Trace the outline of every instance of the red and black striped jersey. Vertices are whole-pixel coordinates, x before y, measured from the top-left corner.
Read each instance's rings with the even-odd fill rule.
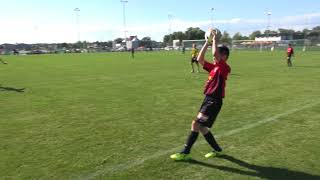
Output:
[[[209,72],[209,74],[208,79],[205,86],[204,93],[205,95],[210,96],[216,98],[224,98],[225,96],[225,87],[226,83],[225,82],[227,79],[228,75],[231,71],[231,69],[229,65],[224,61],[219,61],[221,62],[215,62],[214,64],[206,62],[204,64],[203,69]]]

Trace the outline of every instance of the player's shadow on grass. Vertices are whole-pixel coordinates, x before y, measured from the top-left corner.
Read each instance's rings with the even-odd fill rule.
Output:
[[[272,167],[266,166],[260,166],[252,164],[250,164],[244,161],[240,160],[228,155],[224,155],[220,157],[218,157],[224,159],[243,167],[251,171],[247,171],[231,167],[216,165],[211,164],[195,160],[185,161],[189,163],[203,166],[216,169],[227,172],[256,177],[267,179],[278,180],[287,180],[285,179],[292,180],[311,180],[320,179],[320,176],[306,173],[300,171],[296,171],[290,170],[283,168]]]
[[[24,93],[25,89],[26,88],[18,88],[8,87],[4,87],[0,85],[0,91],[12,91],[22,93]]]

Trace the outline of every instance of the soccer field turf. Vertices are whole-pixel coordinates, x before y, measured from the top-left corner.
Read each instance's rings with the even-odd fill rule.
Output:
[[[21,56],[2,56],[9,64],[0,66],[0,179],[224,179],[320,179],[320,139],[320,52],[296,52],[292,68],[286,67],[284,52],[231,52],[229,61],[232,71],[227,82],[224,104],[212,130],[228,156],[207,160],[202,156],[211,150],[200,136],[191,153],[193,160],[188,162],[174,162],[169,159],[169,155],[181,149],[190,130],[190,123],[196,115],[203,98],[203,86],[207,78],[206,72],[190,74],[189,53],[168,52],[138,53],[133,61],[128,53],[84,54]]]

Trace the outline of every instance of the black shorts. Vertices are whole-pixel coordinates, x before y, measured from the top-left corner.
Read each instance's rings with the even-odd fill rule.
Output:
[[[291,56],[287,56],[287,60],[291,61],[289,60],[291,60]]]
[[[222,104],[222,99],[218,99],[210,97],[211,96],[206,96],[205,99],[204,99],[198,114],[197,117],[196,121],[201,124],[201,125],[206,127],[211,128],[216,119],[216,118],[220,111],[223,103]]]
[[[191,63],[197,63],[198,64],[197,58],[193,57],[192,59],[191,57]]]

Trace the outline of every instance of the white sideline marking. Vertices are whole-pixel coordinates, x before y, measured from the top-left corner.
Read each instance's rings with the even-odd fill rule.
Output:
[[[93,179],[98,176],[119,171],[123,171],[142,164],[146,161],[152,159],[180,150],[183,146],[179,146],[168,150],[158,152],[146,157],[142,159],[138,159],[134,161],[130,161],[116,165],[108,166],[94,172],[85,176],[79,177],[76,179],[82,180]],[[242,127],[234,129],[218,135],[215,137],[224,137],[236,134],[245,130],[251,129],[260,125],[273,121],[277,120],[280,117],[289,115],[301,110],[312,107],[318,104],[320,104],[320,102],[318,101],[301,107],[289,110],[283,113],[278,114],[274,116],[264,119],[261,120],[251,124],[245,125]],[[198,144],[202,144],[207,143],[203,140],[199,142],[198,143]]]

